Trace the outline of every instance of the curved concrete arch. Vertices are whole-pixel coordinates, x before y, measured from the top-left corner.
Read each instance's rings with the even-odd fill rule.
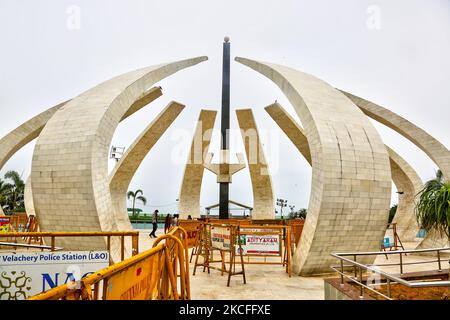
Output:
[[[389,154],[392,174],[392,179],[397,188],[398,191],[403,193],[399,195],[397,211],[395,216],[393,222],[397,223],[397,231],[399,236],[402,241],[414,242],[419,229],[415,214],[415,198],[418,193],[423,187],[423,183],[422,181],[416,172],[404,159],[393,150],[386,145]]]
[[[399,115],[379,105],[347,92],[340,90],[343,93],[355,103],[366,115],[388,127],[400,134],[413,143],[429,156],[439,168],[442,172],[446,179],[450,179],[450,151],[440,142],[425,131]],[[419,244],[416,248],[427,248],[427,246],[439,246],[443,244],[448,244],[448,240],[434,232],[430,232]]]
[[[115,219],[119,230],[131,230],[132,228],[127,211],[126,195],[130,183],[141,163],[152,148],[186,106],[179,103],[171,101],[142,132],[133,142],[111,172],[109,176],[109,186],[114,208]]]
[[[429,156],[441,170],[446,178],[450,180],[450,152],[443,144],[419,127],[395,113],[379,105],[347,92],[339,90],[344,94],[358,106],[366,115],[388,127],[400,134],[413,143]]]
[[[24,201],[26,214],[29,216],[31,215],[35,215],[34,205],[32,196],[31,177],[29,175],[25,183],[24,194]]]
[[[275,122],[278,126],[286,135],[303,156],[307,162],[311,165],[312,163],[310,150],[307,138],[303,129],[291,115],[278,103],[275,103],[265,107],[265,110]]]
[[[19,126],[0,139],[0,169],[2,169],[5,163],[19,150],[38,136],[48,121],[67,101],[66,101],[48,109],[23,123]],[[0,205],[0,215],[4,214]]]
[[[253,202],[252,219],[273,219],[275,215],[274,208],[274,200],[271,176],[270,175],[269,170],[260,139],[259,134],[253,114],[251,109],[238,109],[236,113],[241,132],[242,137],[245,148],[250,175],[252,185],[253,197]]]
[[[133,103],[155,83],[180,70],[207,60],[207,56],[190,59],[143,68],[113,78],[81,94],[65,105],[65,107],[53,116],[42,131],[35,148],[32,167],[32,184],[35,209],[42,230],[49,231],[63,230],[68,231],[79,231],[92,230],[112,231],[118,228],[113,212],[114,208],[109,190],[108,168],[107,161],[112,137],[118,124]],[[87,246],[86,241],[72,239],[61,243],[64,248],[91,249],[105,249],[104,239],[92,239]],[[119,242],[113,242],[111,249],[112,255],[117,257],[120,250]]]
[[[185,167],[179,195],[178,213],[182,219],[186,219],[190,215],[193,217],[200,217],[200,202],[201,188],[204,171],[204,161],[209,148],[213,128],[217,112],[212,110],[201,110],[199,116],[192,141],[189,155]]]
[[[390,206],[391,178],[388,154],[378,133],[362,111],[340,92],[321,80],[288,67],[241,58],[235,60],[248,66],[272,80],[283,92],[290,101],[304,126],[306,136],[311,150],[312,168],[312,185],[308,213],[299,247],[294,253],[293,264],[294,272],[302,275],[329,272],[329,267],[335,262],[329,253],[343,251],[377,251],[386,228],[387,218],[386,212]],[[372,257],[363,262],[373,262]]]
[[[156,99],[162,95],[161,87],[152,87],[141,95],[130,107],[126,113],[122,118],[121,121],[125,120],[127,118],[139,110],[143,107]],[[33,198],[31,182],[31,174],[27,179],[25,186],[24,194],[24,198],[25,208],[27,215],[35,215],[35,212]],[[42,121],[35,124],[37,125],[41,125],[39,132],[35,136],[27,137],[32,140],[37,137],[42,129],[50,118],[54,113],[54,112],[48,115],[47,117],[43,117]],[[56,112],[65,102],[57,106],[58,108],[54,111]],[[36,127],[30,124],[31,128]],[[0,207],[0,214],[2,212]]]
[[[390,148],[386,146],[389,155],[392,179],[398,190],[404,192],[399,197],[397,212],[394,220],[397,224],[398,233],[402,241],[415,241],[415,236],[419,229],[415,218],[414,205],[414,198],[423,186],[421,179],[415,171],[403,158]],[[308,142],[303,129],[289,114],[278,102],[265,108],[266,111],[297,148],[307,161],[311,164],[311,156]]]

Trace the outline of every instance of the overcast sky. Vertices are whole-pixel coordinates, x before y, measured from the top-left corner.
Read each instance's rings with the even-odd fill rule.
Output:
[[[267,1],[206,1],[153,1],[148,0],[118,1],[105,0],[67,1],[0,0],[0,107],[1,117],[0,136],[4,135],[31,117],[112,77],[137,68],[202,55],[208,55],[208,61],[178,73],[161,83],[164,95],[119,125],[112,142],[116,146],[128,146],[160,111],[173,99],[184,104],[186,108],[147,156],[132,181],[130,189],[142,188],[149,201],[144,210],[149,211],[157,207],[163,212],[175,210],[186,156],[173,156],[188,151],[190,142],[178,151],[173,148],[181,143],[178,138],[182,132],[192,133],[201,108],[220,110],[222,40],[225,35],[231,37],[231,57],[242,56],[286,65],[312,74],[335,86],[382,105],[405,117],[431,134],[449,148],[450,90],[450,0],[403,0],[367,1],[363,0]],[[263,109],[276,99],[297,119],[295,112],[278,88],[266,78],[237,63],[231,62],[231,127],[238,128],[234,109],[252,107],[260,132],[271,133],[262,138],[268,152],[275,196],[286,199],[298,209],[308,206],[312,169]],[[421,150],[395,132],[374,122],[385,143],[394,149],[415,167],[422,179],[432,178],[437,167]],[[249,173],[245,170],[234,175],[230,199],[253,205]],[[29,175],[34,141],[11,157],[0,173],[13,169],[23,174],[24,180]],[[218,202],[218,187],[212,174],[206,170],[202,190],[201,207]],[[244,152],[242,142],[236,138],[231,147],[233,152]],[[212,139],[211,151],[219,150],[219,139]],[[110,169],[115,164],[110,159]],[[216,119],[217,129],[221,123]]]

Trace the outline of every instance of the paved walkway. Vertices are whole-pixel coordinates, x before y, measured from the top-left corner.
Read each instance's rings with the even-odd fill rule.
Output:
[[[203,299],[210,300],[237,300],[246,299],[250,300],[265,299],[309,299],[320,300],[324,299],[323,279],[319,277],[301,277],[293,275],[290,279],[282,265],[245,265],[247,284],[243,284],[241,275],[232,276],[230,286],[231,287],[227,287],[227,274],[221,276],[220,271],[211,269],[211,273],[202,272],[202,268],[198,268],[195,276],[192,275],[193,271],[193,263],[191,263],[190,281],[191,283],[191,298],[195,300]],[[151,247],[153,240],[148,237],[149,230],[140,230],[140,250],[141,252]],[[163,234],[158,230],[157,235]]]
[[[323,277],[302,277],[294,275],[290,278],[281,265],[245,265],[247,284],[243,284],[242,277],[238,275],[232,277],[230,287],[226,287],[227,281],[227,274],[221,275],[219,270],[211,270],[210,274],[202,272],[202,268],[198,268],[195,276],[192,276],[193,266],[192,262],[190,275],[191,285],[191,295],[192,299],[212,299],[223,300],[227,299],[234,300],[246,299],[250,300],[265,299],[269,299],[320,300],[324,299],[324,292]],[[422,264],[403,267],[405,272],[423,271],[433,269],[437,269],[437,263]],[[153,240],[148,237],[149,230],[140,230],[140,250],[142,251],[150,247]],[[421,261],[423,262],[432,260],[436,258],[428,255],[408,255],[402,257],[405,263]],[[384,255],[380,255],[376,260],[376,264],[395,263],[399,263],[399,255],[390,255],[387,260]],[[399,266],[391,266],[387,267],[381,267],[383,270],[394,273],[399,273]],[[442,257],[442,264],[443,268],[448,268],[449,256]],[[333,273],[327,277],[335,277]]]

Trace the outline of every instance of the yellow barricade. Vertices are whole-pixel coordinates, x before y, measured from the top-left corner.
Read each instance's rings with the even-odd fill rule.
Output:
[[[32,297],[28,300],[56,300],[60,299],[67,300],[147,300],[190,299],[189,267],[186,231],[179,227],[173,227],[169,233],[156,239],[153,248],[81,279],[78,283],[74,282],[59,286]]]

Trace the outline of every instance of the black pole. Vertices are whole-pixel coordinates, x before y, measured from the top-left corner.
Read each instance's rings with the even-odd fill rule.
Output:
[[[222,97],[221,120],[221,149],[229,151],[229,142],[230,114],[230,45],[228,37],[225,37],[223,45],[223,59],[222,82]],[[220,182],[219,199],[219,219],[229,219],[229,182]]]

